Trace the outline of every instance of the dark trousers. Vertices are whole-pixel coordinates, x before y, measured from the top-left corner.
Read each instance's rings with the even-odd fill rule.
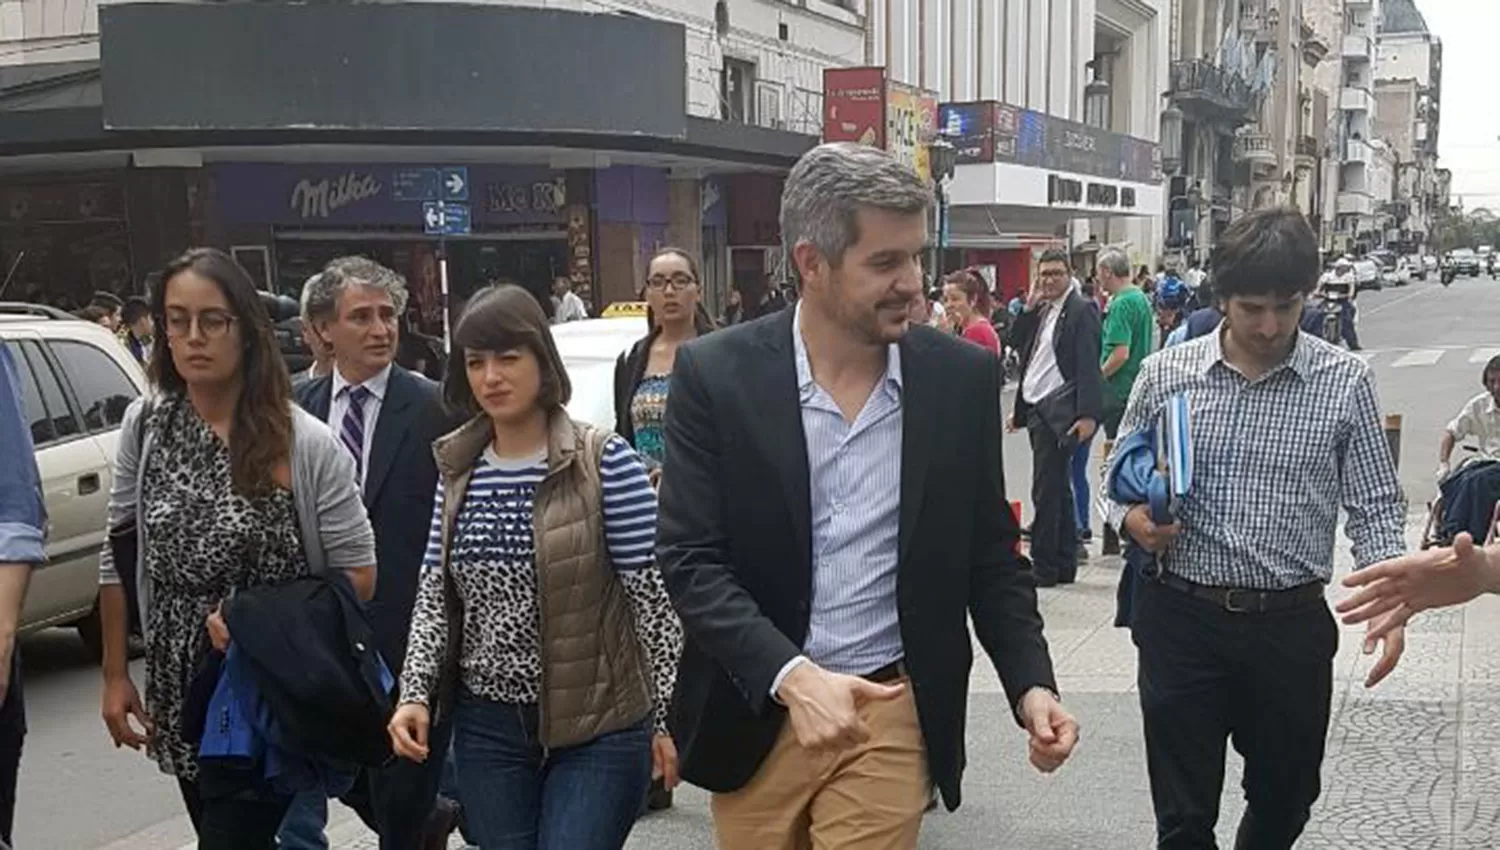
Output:
[[[1330,711],[1333,660],[1339,632],[1325,603],[1320,600],[1293,610],[1263,614],[1235,614],[1150,580],[1138,586],[1131,629],[1139,654],[1138,678],[1159,850],[1213,850],[1225,768],[1226,744],[1230,739],[1244,760],[1243,790],[1248,805],[1235,842],[1235,850],[1289,850],[1300,836],[1321,790],[1320,775]]]
[[[1065,447],[1040,418],[1033,414],[1027,424],[1032,450],[1033,474],[1032,497],[1034,513],[1030,536],[1030,554],[1037,580],[1047,582],[1071,582],[1076,578],[1078,545],[1070,469],[1074,449],[1071,442]]]
[[[429,758],[422,764],[398,758],[386,767],[364,771],[342,801],[356,812],[368,827],[380,836],[380,850],[413,850],[421,846],[428,821],[433,812],[452,735],[452,722],[446,718],[429,733]]]
[[[537,706],[490,702],[465,693],[457,702],[454,737],[457,776],[466,822],[484,850],[618,850],[627,839],[650,781],[652,762],[649,720],[570,748],[546,749],[539,743]]]
[[[206,795],[201,783],[178,780],[183,800],[198,837],[198,850],[274,850],[276,834],[292,801],[291,796],[266,794],[255,791],[247,781],[241,791],[231,793],[222,779],[214,779],[214,792]]]
[[[13,661],[10,673],[10,684],[4,704],[0,708],[0,839],[7,845],[12,844],[12,832],[17,792],[17,781],[24,740],[27,731],[20,659],[20,646],[13,648]]]

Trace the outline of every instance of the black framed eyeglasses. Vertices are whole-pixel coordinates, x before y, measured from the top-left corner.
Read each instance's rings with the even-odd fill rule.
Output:
[[[694,277],[683,274],[669,276],[653,276],[647,279],[646,284],[647,289],[654,291],[663,291],[669,288],[680,291],[696,286],[698,282]]]

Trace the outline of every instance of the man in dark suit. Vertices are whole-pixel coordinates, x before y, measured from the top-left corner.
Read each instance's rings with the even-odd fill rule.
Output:
[[[1075,447],[1092,439],[1102,413],[1102,375],[1100,370],[1101,324],[1098,312],[1072,286],[1067,254],[1051,249],[1039,257],[1037,281],[1030,294],[1027,309],[1017,319],[1013,330],[1022,359],[1021,377],[1010,430],[1028,429],[1033,453],[1032,519],[1030,549],[1038,586],[1072,583],[1076,578],[1079,546],[1069,466]]]
[[[385,661],[397,675],[403,662],[418,576],[428,540],[437,475],[431,444],[455,425],[443,408],[439,385],[394,363],[398,345],[399,321],[407,302],[405,283],[398,274],[368,259],[355,257],[336,259],[311,280],[304,303],[319,336],[334,350],[332,373],[306,382],[295,392],[299,405],[328,424],[354,457],[372,524],[376,529],[378,572],[376,592],[367,609]],[[411,850],[416,847],[445,846],[452,817],[432,817],[443,760],[439,755],[422,765],[403,760],[362,777],[346,800],[380,834],[382,850]],[[443,844],[426,844],[430,819],[432,833],[442,832]],[[446,753],[447,741],[434,738],[434,752]],[[293,814],[304,808],[300,800]]]
[[[909,169],[872,147],[836,143],[811,150],[790,173],[782,200],[781,227],[802,285],[797,306],[703,338],[678,351],[665,425],[666,453],[658,526],[658,559],[687,635],[672,716],[685,779],[712,791],[718,846],[724,850],[817,846],[912,848],[934,784],[952,809],[959,805],[971,649],[968,615],[1001,676],[1012,710],[1031,735],[1031,761],[1044,771],[1061,766],[1076,740],[1077,725],[1059,705],[1033,587],[1014,554],[1018,531],[1004,498],[999,446],[999,363],[993,355],[928,328],[908,328],[907,305],[920,296],[930,189]]]

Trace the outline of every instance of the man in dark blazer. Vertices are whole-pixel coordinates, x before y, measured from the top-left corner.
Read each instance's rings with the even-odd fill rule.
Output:
[[[307,283],[313,290],[303,299],[321,337],[332,347],[334,358],[332,373],[308,381],[295,391],[297,403],[327,423],[354,457],[377,542],[377,586],[367,612],[385,661],[397,675],[403,662],[417,583],[430,528],[437,477],[431,443],[457,425],[443,407],[439,385],[394,363],[398,345],[398,324],[408,296],[401,276],[368,259],[338,258]],[[382,850],[408,850],[428,846],[424,833],[432,816],[444,758],[437,756],[420,765],[403,759],[363,776],[346,800],[380,835]],[[433,751],[446,754],[447,741],[434,739]],[[446,836],[452,824],[433,823],[432,828]]]
[[[1076,579],[1079,545],[1069,465],[1076,446],[1091,440],[1102,415],[1101,320],[1095,308],[1072,287],[1067,254],[1049,249],[1038,261],[1038,279],[1030,294],[1027,309],[1016,320],[1013,330],[1022,359],[1020,383],[1009,429],[1028,429],[1033,453],[1032,518],[1030,552],[1038,586],[1072,583]]]
[[[724,850],[803,846],[913,847],[934,784],[951,809],[959,805],[971,653],[968,616],[1001,676],[1012,711],[1031,735],[1031,761],[1044,771],[1061,766],[1076,739],[1077,726],[1059,704],[1033,587],[1014,554],[1019,531],[1005,501],[1000,453],[999,362],[992,354],[925,327],[908,328],[907,304],[920,296],[930,190],[906,167],[871,147],[834,143],[811,150],[790,173],[782,202],[782,231],[801,281],[801,300],[780,313],[704,337],[678,351],[665,425],[666,459],[660,495],[657,557],[686,632],[672,716],[684,778],[711,791],[718,846]]]

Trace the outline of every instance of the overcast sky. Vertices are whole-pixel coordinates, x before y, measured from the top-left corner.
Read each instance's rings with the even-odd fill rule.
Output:
[[[1453,195],[1464,195],[1465,207],[1500,207],[1500,0],[1415,0],[1432,33],[1442,40],[1444,49],[1439,146],[1439,165],[1453,170]]]

